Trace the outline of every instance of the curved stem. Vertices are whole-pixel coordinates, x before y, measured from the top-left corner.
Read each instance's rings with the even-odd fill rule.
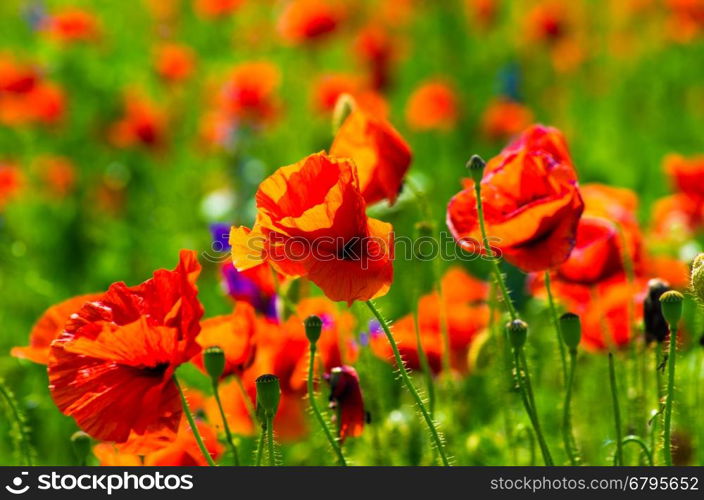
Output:
[[[333,435],[318,407],[315,394],[313,378],[314,374],[314,363],[316,351],[316,346],[314,343],[310,343],[309,366],[307,384],[309,402],[312,410],[316,418],[335,454],[339,465],[346,466],[347,464],[338,441]]]
[[[392,334],[386,321],[382,315],[371,301],[365,301],[368,307],[374,315],[381,326],[385,334],[394,354],[395,361],[398,367],[403,381],[406,387],[411,394],[416,404],[420,410],[431,435],[433,441],[440,456],[444,466],[450,466],[449,461],[439,432],[436,426],[412,381],[407,371],[396,342]]]
[[[542,432],[535,408],[533,399],[531,395],[530,386],[530,380],[527,367],[525,364],[525,358],[522,352],[514,350],[514,367],[516,374],[516,378],[523,403],[532,425],[539,444],[545,465],[552,466],[553,462],[547,443]]]
[[[614,463],[619,466],[623,466],[623,450],[621,420],[618,393],[616,382],[615,368],[613,356],[613,353],[609,352],[608,358],[609,362],[609,374],[613,408],[616,437],[616,454],[614,458]]]
[[[185,414],[198,446],[202,454],[206,460],[209,466],[216,466],[216,464],[208,451],[204,443],[196,424],[187,402],[182,388],[176,376],[173,376],[173,380],[179,393],[184,413]]]
[[[579,465],[579,458],[575,450],[571,414],[571,400],[576,364],[576,350],[570,351],[570,365],[566,388],[563,410],[563,443],[571,465],[574,466]]]
[[[269,466],[276,466],[274,446],[273,427],[273,415],[267,415],[267,421],[266,425],[267,435],[268,453],[269,457]]]
[[[646,443],[638,436],[634,435],[630,435],[623,438],[622,443],[624,446],[630,443],[634,443],[639,445],[648,460],[649,466],[654,466],[654,462],[653,455],[651,451],[648,447]],[[614,457],[614,465],[616,465],[616,454]]]
[[[668,354],[668,371],[667,388],[664,415],[663,432],[663,441],[665,465],[672,467],[673,463],[671,445],[671,427],[674,392],[675,370],[676,345],[677,337],[677,331],[676,327],[670,327],[670,342]]]
[[[560,354],[563,379],[563,384],[567,385],[567,377],[568,379],[566,356],[564,343],[562,339],[562,335],[559,321],[555,305],[551,287],[550,271],[545,271],[544,276],[545,286],[547,294],[549,306],[556,334]]]
[[[5,387],[4,383],[0,380],[0,394],[6,402],[15,420],[20,441],[20,446],[26,465],[31,466],[33,465],[31,447],[24,425],[24,420],[10,390]]]
[[[213,391],[217,405],[219,410],[226,436],[227,441],[233,455],[234,465],[238,466],[240,465],[238,453],[237,448],[234,442],[229,426],[221,401],[219,393],[218,384],[217,380],[213,380],[212,383]]]
[[[488,259],[492,266],[492,270],[511,318],[511,320],[517,319],[518,315],[511,298],[497,259],[496,259],[490,246],[486,230],[483,209],[483,203],[481,197],[481,182],[474,182],[474,188],[476,200],[478,218],[482,237],[483,248],[486,250]]]

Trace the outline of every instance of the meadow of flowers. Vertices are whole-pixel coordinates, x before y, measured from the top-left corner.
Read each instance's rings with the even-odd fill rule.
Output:
[[[0,465],[702,465],[704,461],[704,68],[704,0],[103,0],[3,0],[0,4],[0,439]]]

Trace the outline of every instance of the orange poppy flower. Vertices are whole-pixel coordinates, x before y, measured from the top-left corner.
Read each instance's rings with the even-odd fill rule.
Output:
[[[166,136],[166,113],[149,99],[137,93],[130,93],[125,97],[124,110],[124,116],[113,125],[109,132],[109,137],[112,143],[119,147],[124,148],[142,145],[151,148],[158,148],[164,145]]]
[[[349,437],[357,437],[362,434],[367,418],[358,375],[353,367],[345,365],[334,367],[326,377],[331,386],[330,401],[330,407],[335,413],[335,421],[337,425],[340,442],[344,442]]]
[[[15,347],[9,352],[13,356],[22,359],[26,359],[41,364],[48,364],[50,344],[62,333],[67,322],[72,315],[78,312],[85,303],[97,300],[102,295],[98,294],[87,294],[74,297],[52,306],[47,309],[33,327],[30,333],[29,346],[23,347]]]
[[[232,314],[218,316],[204,320],[201,324],[201,331],[196,340],[203,349],[212,346],[218,346],[223,349],[225,356],[225,368],[222,377],[234,374],[241,375],[252,364],[256,350],[255,345],[257,326],[257,319],[253,308],[250,304],[238,301]],[[204,369],[202,356],[198,355],[193,361],[199,368]]]
[[[233,227],[230,234],[233,260],[236,268],[241,271],[267,261],[279,272],[290,277],[306,276],[323,290],[332,301],[363,301],[383,295],[388,291],[393,277],[393,234],[391,225],[368,217],[365,212],[365,202],[360,190],[356,169],[351,160],[331,157],[322,152],[309,156],[295,164],[281,168],[262,182],[256,196],[258,214],[254,228]]]
[[[11,163],[6,163],[0,162],[0,210],[2,210],[8,202],[16,196],[22,188],[24,181],[24,175],[19,167]]]
[[[679,43],[690,43],[704,31],[704,2],[701,0],[669,0],[665,2],[668,13],[666,19],[666,31],[670,38]]]
[[[190,427],[186,421],[182,419],[177,432],[168,429],[164,429],[143,435],[137,435],[133,434],[127,442],[119,444],[103,442],[94,446],[93,451],[101,466],[199,466],[204,466],[208,465],[200,450]],[[196,422],[197,427],[205,445],[211,456],[215,461],[221,456],[223,449],[222,445],[218,442],[216,434],[212,427],[202,422]]]
[[[281,37],[290,44],[301,44],[307,42],[317,41],[333,33],[344,18],[344,12],[339,3],[328,0],[290,0],[284,8],[280,16],[277,28]]]
[[[483,114],[481,127],[484,134],[491,139],[507,139],[527,128],[533,121],[533,113],[528,107],[520,103],[505,98],[501,98],[491,102]]]
[[[453,369],[463,373],[467,371],[467,353],[474,339],[489,323],[490,310],[486,302],[489,291],[488,285],[466,273],[461,267],[451,267],[441,280],[443,302],[436,292],[421,297],[418,306],[418,318],[421,340],[431,368],[434,373],[440,373],[442,366],[443,343],[442,336],[442,320],[446,321],[447,332],[450,345],[450,359]],[[393,323],[394,336],[404,359],[410,369],[417,370],[421,368],[419,358],[415,328],[415,321],[412,315],[407,315]],[[371,346],[377,356],[392,360],[392,351],[385,339],[372,331]],[[441,310],[445,317],[441,319]]]
[[[239,8],[244,2],[244,0],[195,0],[194,7],[196,13],[201,17],[208,19],[223,17],[229,15]]]
[[[566,36],[570,29],[570,22],[569,13],[567,9],[568,4],[562,0],[545,0],[536,4],[526,15],[526,29],[528,33],[528,37],[532,39],[549,43],[553,43],[561,39]]]
[[[173,271],[157,270],[152,278],[137,286],[128,287],[123,283],[115,283],[98,299],[84,304],[66,325],[62,334],[51,345],[48,368],[51,395],[60,410],[65,414],[73,417],[81,428],[96,439],[119,442],[126,442],[131,432],[141,434],[165,428],[175,431],[181,418],[182,410],[178,392],[172,377],[176,368],[196,355],[200,348],[196,341],[203,309],[198,300],[195,282],[200,271],[195,251],[182,250],[178,266]]]
[[[97,18],[90,12],[76,8],[67,8],[50,15],[43,27],[44,30],[50,38],[67,43],[93,41],[99,37],[100,33],[100,26]]]
[[[426,82],[416,89],[409,98],[406,108],[406,120],[410,127],[419,131],[435,130],[446,131],[454,128],[459,116],[459,100],[454,90],[449,84],[439,81]]]
[[[371,76],[370,83],[372,88],[380,91],[388,87],[391,73],[391,65],[397,54],[397,42],[390,34],[388,30],[382,25],[375,23],[367,26],[360,30],[353,43],[353,50],[355,55],[362,63],[368,67]]]
[[[700,203],[704,204],[704,155],[687,158],[677,154],[672,154],[665,157],[664,162],[664,167],[667,174],[678,191],[690,197]]]
[[[684,242],[690,239],[696,231],[704,225],[704,202],[699,201],[685,194],[678,193],[658,200],[652,206],[651,229],[652,236],[658,241],[669,241]]]
[[[173,82],[178,82],[187,79],[193,72],[195,64],[195,55],[193,51],[189,46],[173,43],[167,43],[158,47],[155,54],[155,68],[158,75],[166,81]]]
[[[536,125],[531,127],[487,164],[482,181],[482,198],[487,232],[493,249],[500,251],[506,260],[527,272],[555,268],[567,260],[575,244],[577,226],[583,210],[584,204],[578,188],[577,176],[569,156],[565,139],[557,129]],[[451,199],[447,211],[447,224],[454,237],[462,248],[472,253],[484,252],[477,214],[473,180],[467,179],[464,184],[465,189]]]
[[[403,178],[408,170],[412,159],[410,148],[406,142],[390,123],[383,119],[375,117],[356,106],[339,128],[330,149],[331,156],[351,158],[357,166],[360,188],[367,204],[372,204],[387,198],[390,204],[394,203],[401,188]]]
[[[232,71],[220,91],[218,98],[218,106],[231,116],[241,119],[259,122],[271,120],[275,116],[278,105],[275,96],[275,92],[280,82],[280,71],[273,63],[261,61],[263,62],[248,62],[237,65]]]
[[[12,55],[6,54],[0,54],[0,92],[23,93],[30,91],[39,80],[39,76],[37,70],[29,65],[18,62]]]

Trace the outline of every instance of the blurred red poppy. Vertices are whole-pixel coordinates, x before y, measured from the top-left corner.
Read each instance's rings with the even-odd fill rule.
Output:
[[[189,46],[175,43],[166,43],[157,47],[155,54],[155,69],[158,75],[167,82],[178,82],[186,79],[193,74],[195,63],[195,53]]]
[[[67,43],[94,41],[98,39],[100,34],[100,23],[93,13],[79,8],[69,7],[51,14],[43,24],[42,28],[50,38]]]
[[[20,168],[16,165],[12,163],[0,162],[0,210],[2,210],[8,202],[16,196],[21,190],[24,183],[24,176]]]
[[[533,113],[528,107],[520,103],[504,98],[500,98],[490,102],[482,117],[482,131],[484,135],[494,140],[500,139],[505,140],[527,128],[533,121]]]
[[[331,300],[352,302],[356,300],[363,301],[383,295],[388,291],[393,277],[393,235],[391,225],[368,217],[365,212],[365,202],[360,190],[356,169],[351,160],[330,157],[322,152],[309,156],[295,164],[281,168],[262,182],[256,196],[258,214],[254,228],[233,227],[230,234],[233,262],[238,270],[248,269],[268,260],[279,273],[293,277],[305,276],[321,288]]]
[[[418,131],[436,130],[447,131],[454,128],[459,116],[459,103],[457,95],[450,85],[441,81],[432,81],[423,84],[415,90],[409,98],[406,107],[406,119],[410,127]]]
[[[15,347],[10,351],[11,355],[18,358],[25,359],[41,364],[48,364],[50,345],[63,331],[67,322],[72,315],[77,313],[85,303],[97,300],[102,295],[98,294],[87,294],[74,297],[49,307],[35,324],[30,332],[29,345],[25,347]]]
[[[357,437],[361,435],[367,418],[358,373],[353,367],[345,365],[334,367],[326,377],[331,386],[330,401],[330,407],[335,413],[335,421],[337,425],[340,442],[344,442],[349,437]]]
[[[196,355],[200,349],[196,341],[203,309],[197,297],[196,279],[201,270],[195,252],[183,250],[178,265],[173,271],[157,270],[152,278],[137,286],[128,287],[123,283],[115,283],[100,297],[83,305],[70,319],[61,335],[51,345],[48,368],[51,395],[60,410],[65,414],[73,417],[81,428],[96,439],[119,442],[126,442],[131,432],[142,434],[166,428],[175,431],[181,418],[182,408],[173,375],[176,368]]]
[[[279,69],[273,63],[262,61],[260,62],[247,62],[239,64],[233,69],[222,87],[218,96],[218,102],[219,108],[233,117],[258,123],[270,120],[275,117],[278,105],[276,99],[275,92],[279,85],[280,79]]]
[[[39,175],[46,184],[51,194],[57,197],[63,197],[69,194],[72,190],[75,184],[76,178],[76,170],[72,162],[66,157],[50,155],[45,155],[37,158],[36,164]]]
[[[289,0],[281,13],[277,27],[280,35],[287,43],[298,44],[320,40],[335,31],[344,18],[345,12],[340,3],[329,0]]]
[[[387,88],[390,84],[391,66],[397,55],[397,41],[384,26],[378,23],[374,23],[362,28],[358,33],[353,43],[353,51],[357,58],[368,68],[370,76],[370,84],[373,89],[381,91]]]
[[[118,147],[125,148],[140,145],[156,150],[165,144],[167,119],[164,111],[144,95],[134,92],[130,92],[125,96],[124,111],[124,116],[111,126],[109,133],[109,137],[112,143]]]
[[[531,127],[487,164],[482,181],[482,198],[487,231],[492,248],[499,251],[507,261],[528,272],[555,268],[566,261],[575,245],[577,226],[585,205],[578,189],[577,176],[571,161],[564,137],[557,129],[536,125]],[[472,253],[484,253],[477,212],[473,181],[466,179],[464,185],[465,189],[451,199],[447,211],[447,224],[461,248]]]
[[[704,155],[687,158],[677,154],[672,154],[665,157],[664,162],[664,167],[665,171],[678,191],[690,197],[696,202],[704,205]]]
[[[194,7],[195,12],[201,17],[208,19],[223,17],[229,15],[239,8],[244,2],[244,0],[195,0]]]
[[[406,142],[390,123],[383,119],[372,115],[356,106],[340,127],[330,149],[330,155],[345,158],[350,158],[356,163],[361,192],[368,204],[374,203],[388,198],[390,205],[395,202],[412,159],[410,148]]]

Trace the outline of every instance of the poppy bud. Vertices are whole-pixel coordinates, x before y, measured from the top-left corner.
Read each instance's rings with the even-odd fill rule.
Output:
[[[432,254],[428,254],[428,250],[425,245],[429,243],[434,255],[435,245],[435,241],[432,239],[435,231],[435,227],[433,223],[429,221],[422,221],[415,224],[415,235],[416,239],[413,243],[413,253],[416,260],[423,261],[428,261]]]
[[[342,93],[337,100],[333,112],[332,118],[333,134],[337,134],[338,131],[347,118],[352,112],[354,108],[354,100],[350,94]]]
[[[704,302],[704,253],[698,255],[694,261],[693,264],[691,276],[691,288],[693,292],[700,301]]]
[[[682,294],[673,290],[665,292],[660,298],[660,301],[663,315],[670,326],[670,329],[675,329],[681,318],[683,305],[682,305],[684,298]]]
[[[644,327],[647,342],[655,341],[660,342],[664,341],[668,333],[668,328],[667,323],[662,313],[662,309],[660,303],[660,298],[663,294],[671,289],[667,283],[658,279],[653,279],[648,282],[648,290],[647,295],[643,303]]]
[[[80,461],[84,463],[90,452],[90,448],[92,440],[90,436],[86,433],[82,431],[78,431],[73,434],[70,439],[75,453],[77,457]]]
[[[511,321],[506,324],[506,330],[511,343],[514,349],[518,350],[522,349],[525,344],[527,338],[528,326],[525,322],[519,319]]]
[[[338,422],[338,429],[340,441],[344,441],[348,437],[353,437],[361,435],[367,418],[360,386],[359,376],[354,368],[349,366],[334,367],[326,378],[331,385],[330,402],[330,408],[337,410],[335,418]]]
[[[304,320],[305,332],[308,339],[311,344],[316,344],[321,335],[322,325],[322,321],[320,317],[315,315],[311,315]]]
[[[466,167],[470,172],[470,174],[475,183],[481,182],[483,175],[484,169],[487,163],[478,155],[474,155],[467,161]]]
[[[278,409],[280,398],[280,389],[279,380],[277,376],[270,374],[266,374],[258,377],[255,382],[256,386],[256,395],[258,407],[267,415],[271,416],[275,415]]]
[[[581,339],[581,322],[579,316],[569,312],[564,314],[560,318],[560,330],[562,335],[562,339],[566,346],[572,351],[576,351]]]
[[[210,346],[203,351],[203,363],[208,374],[212,380],[218,380],[223,374],[225,366],[225,355],[223,350],[218,346]]]
[[[435,227],[433,223],[429,221],[419,221],[415,225],[416,236],[419,238],[432,237],[434,233]]]

